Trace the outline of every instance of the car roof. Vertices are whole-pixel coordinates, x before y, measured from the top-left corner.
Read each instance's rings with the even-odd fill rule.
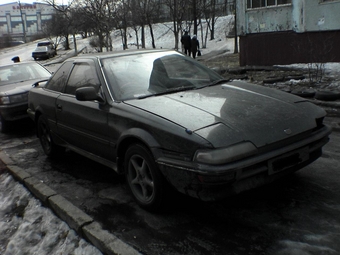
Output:
[[[65,61],[75,61],[86,58],[87,59],[103,59],[107,58],[124,56],[135,55],[148,53],[163,52],[174,52],[179,53],[178,51],[174,50],[154,49],[147,50],[143,49],[144,50],[124,50],[112,52],[94,53],[84,54],[74,57],[71,58]]]
[[[53,42],[47,41],[41,41],[43,42],[38,42],[37,45],[40,46],[47,46],[53,44]]]
[[[19,62],[3,65],[1,65],[0,68],[5,67],[13,66],[22,65],[33,64],[37,65],[41,65],[41,64],[34,62],[30,61],[28,62]]]

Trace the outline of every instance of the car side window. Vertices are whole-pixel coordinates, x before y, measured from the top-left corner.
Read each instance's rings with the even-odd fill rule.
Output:
[[[47,89],[60,92],[64,89],[69,73],[72,67],[72,62],[65,62],[57,71],[49,81],[46,85],[46,89]]]
[[[90,86],[94,87],[98,92],[100,84],[100,83],[95,70],[95,67],[90,65],[89,63],[76,63],[72,71],[65,90],[65,93],[73,95],[75,95],[76,88],[77,89],[81,87],[86,87]]]

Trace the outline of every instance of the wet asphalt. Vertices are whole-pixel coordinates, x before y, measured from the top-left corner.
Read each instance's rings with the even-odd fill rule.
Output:
[[[35,135],[33,124],[28,120],[22,122],[8,134],[0,134],[0,153],[13,162],[9,165],[23,170],[28,174],[47,186],[99,224],[101,229],[126,244],[125,255],[133,252],[145,254],[277,254],[340,254],[340,232],[340,136],[338,131],[332,133],[330,142],[325,146],[323,156],[315,162],[294,174],[273,184],[214,203],[206,203],[177,194],[169,202],[169,211],[160,214],[150,213],[139,208],[129,194],[123,178],[107,168],[68,150],[60,159],[51,160],[45,156]],[[335,124],[339,123],[337,118],[327,118],[326,122]],[[103,253],[112,254],[109,250],[102,249]],[[79,234],[85,236],[80,228]],[[94,244],[100,248],[100,243]]]

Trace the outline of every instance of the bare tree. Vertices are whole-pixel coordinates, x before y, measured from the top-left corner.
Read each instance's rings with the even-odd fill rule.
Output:
[[[210,40],[216,39],[215,38],[215,25],[219,17],[225,15],[226,7],[228,3],[228,0],[225,0],[223,4],[219,1],[215,0],[202,0],[203,10],[202,12],[205,19],[207,23],[208,28],[210,32]],[[234,1],[236,0],[231,0]]]
[[[309,62],[307,63],[309,79],[310,84],[316,84],[321,82],[325,75],[325,64],[327,60],[327,56],[333,50],[334,46],[334,35],[325,35],[321,33],[315,33],[313,39],[307,34],[307,42],[303,46],[304,55],[309,56]]]
[[[55,49],[57,49],[57,48],[61,41],[63,37],[68,37],[68,28],[67,30],[68,25],[68,21],[62,13],[58,12],[57,13],[53,15],[51,20],[47,21],[42,28],[42,31],[45,37],[54,42]]]
[[[105,46],[107,51],[112,50],[112,42],[110,34],[113,29],[114,20],[113,19],[117,7],[117,3],[115,1],[107,0],[77,0],[77,6],[78,10],[82,10],[83,14],[89,20],[90,20],[93,25],[94,34],[99,38],[98,43],[99,51],[102,51]]]
[[[146,23],[145,6],[148,2],[144,0],[142,1],[135,0],[131,0],[130,6],[131,16],[132,26],[135,32],[136,41],[136,45],[139,50],[139,36],[138,32],[141,31],[141,42],[142,48],[145,48],[145,29],[144,27]]]
[[[169,9],[170,16],[172,20],[172,27],[168,28],[171,29],[174,34],[175,42],[175,46],[174,48],[178,50],[179,48],[179,33],[183,30],[182,28],[182,24],[183,24],[186,12],[189,2],[185,0],[164,0],[164,3]]]
[[[161,15],[161,10],[166,10],[173,25],[165,25],[173,32],[175,43],[174,48],[178,50],[180,36],[183,31],[183,25],[188,30],[193,23],[194,30],[194,34],[198,35],[198,26],[201,25],[202,46],[206,45],[208,33],[210,31],[210,39],[214,39],[214,29],[216,21],[221,13],[221,1],[213,0],[112,0],[70,0],[68,5],[57,5],[55,0],[42,0],[54,7],[58,13],[64,15],[67,22],[65,24],[65,31],[66,45],[68,45],[68,34],[73,34],[75,42],[75,33],[81,32],[84,37],[89,31],[93,32],[98,38],[98,47],[101,52],[105,46],[107,51],[112,50],[112,46],[111,33],[114,28],[119,30],[121,34],[123,49],[128,49],[128,33],[128,27],[132,27],[135,32],[137,49],[139,46],[139,32],[141,36],[142,47],[145,48],[145,26],[148,26],[150,32],[152,43],[152,47],[156,49],[156,44],[153,31],[153,25],[166,17]],[[203,37],[204,33],[201,19],[205,19],[208,26],[206,32],[205,41]],[[225,4],[229,1],[225,0]]]
[[[155,44],[155,40],[153,30],[153,24],[158,21],[158,19],[160,11],[160,2],[156,0],[141,0],[139,1],[135,0],[131,0],[130,8],[132,17],[133,26],[136,32],[136,28],[140,29],[141,30],[141,34],[142,48],[145,48],[145,28],[146,24],[149,28],[151,38],[152,42],[152,48],[156,48]]]
[[[64,27],[63,34],[65,38],[65,41],[64,46],[66,50],[70,49],[69,46],[69,40],[68,38],[69,34],[74,34],[72,27],[73,20],[72,17],[71,10],[74,0],[70,0],[68,4],[66,5],[61,5],[55,0],[44,0],[44,2],[48,4],[54,8],[58,14],[59,15],[63,17],[63,21]],[[75,49],[75,54],[77,54],[76,43],[75,39],[74,41]],[[60,19],[62,18],[59,16]]]
[[[115,13],[114,11],[115,21],[115,27],[119,29],[121,34],[122,40],[123,50],[128,49],[128,33],[127,31],[128,27],[132,25],[131,5],[131,1],[129,0],[120,0],[122,1],[117,1],[116,8]]]

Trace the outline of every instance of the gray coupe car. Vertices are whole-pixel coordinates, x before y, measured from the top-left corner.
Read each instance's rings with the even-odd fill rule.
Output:
[[[37,125],[37,133],[45,153],[49,156],[57,155],[67,148],[108,166],[118,173],[126,175],[127,182],[132,194],[139,205],[149,210],[158,210],[164,206],[173,188],[183,193],[206,201],[215,200],[266,184],[306,166],[321,156],[323,146],[328,142],[331,131],[323,122],[326,112],[305,99],[283,92],[239,81],[226,81],[219,75],[198,62],[175,51],[153,51],[128,51],[119,53],[84,55],[67,60],[47,83],[44,87],[36,87],[30,91],[28,113]]]
[[[28,92],[32,87],[32,85],[36,82],[49,79],[51,73],[46,69],[38,63],[30,62],[23,62],[4,66],[0,66],[0,131],[5,132],[10,129],[10,125],[14,120],[18,120],[24,118],[28,118],[27,111],[27,104]]]

